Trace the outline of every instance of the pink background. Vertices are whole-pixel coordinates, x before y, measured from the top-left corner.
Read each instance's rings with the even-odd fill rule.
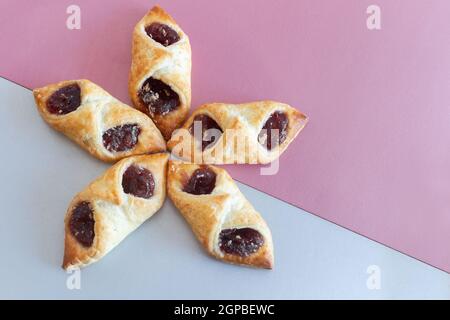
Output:
[[[310,123],[281,158],[280,171],[276,176],[260,176],[257,166],[235,166],[228,168],[236,179],[440,268],[450,271],[450,8],[449,0],[412,1],[352,0],[326,1],[284,1],[228,0],[164,1],[159,4],[171,13],[190,37],[193,50],[193,106],[208,102],[243,102],[262,99],[273,99],[289,103],[309,115]],[[151,1],[6,1],[0,2],[0,75],[30,88],[65,79],[87,78],[97,83],[128,104],[127,79],[130,62],[130,46],[132,27],[155,2]],[[369,31],[366,27],[366,7],[374,2],[382,8],[382,31]],[[67,6],[74,3],[81,7],[82,29],[70,31],[65,26]]]

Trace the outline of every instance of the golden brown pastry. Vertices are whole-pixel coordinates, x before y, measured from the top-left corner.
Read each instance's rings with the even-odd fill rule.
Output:
[[[273,265],[273,249],[271,232],[263,219],[242,194],[232,179],[225,170],[212,166],[190,164],[177,161],[169,161],[167,188],[169,197],[190,225],[194,233],[207,252],[218,259],[231,263],[271,269]]]
[[[72,80],[60,82],[36,89],[33,92],[38,109],[44,120],[55,129],[61,132],[74,141],[94,156],[101,160],[111,162],[132,155],[165,151],[165,142],[161,134],[152,121],[146,115],[119,101],[97,85],[88,80]]]
[[[305,115],[288,105],[272,101],[262,101],[242,104],[223,104],[219,103],[207,104],[200,107],[193,113],[180,130],[175,131],[167,147],[179,158],[195,163],[218,164],[253,164],[258,163],[263,164],[272,162],[280,156],[306,124],[308,119]]]
[[[76,195],[69,206],[65,219],[65,246],[63,268],[66,269],[83,267],[95,262],[104,256],[124,239],[128,235],[161,208],[166,196],[166,175],[167,161],[169,156],[166,152],[158,154],[135,156],[124,159],[114,165],[82,191]]]
[[[148,114],[153,120],[167,141],[170,138],[173,130],[181,126],[189,111],[191,100],[191,49],[188,37],[171,17],[160,7],[154,6],[137,24],[133,32],[132,51],[132,61],[129,79],[129,94],[136,108]]]

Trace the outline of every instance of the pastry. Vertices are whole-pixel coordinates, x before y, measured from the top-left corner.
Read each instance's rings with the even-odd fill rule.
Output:
[[[165,151],[165,142],[161,134],[152,121],[146,115],[131,107],[126,105],[119,101],[97,85],[88,80],[64,81],[33,90],[34,97],[39,111],[44,120],[55,129],[61,132],[99,159],[110,162],[132,155]]]
[[[168,195],[190,225],[196,237],[209,254],[223,261],[238,264],[271,269],[273,265],[273,249],[271,233],[264,220],[243,195],[225,170],[212,166],[191,164],[175,161],[169,161],[167,188]]]
[[[138,22],[133,31],[131,68],[129,76],[129,93],[134,106],[151,117],[166,139],[170,139],[173,130],[183,123],[189,111],[191,100],[191,49],[188,37],[171,17],[160,7],[155,6]]]
[[[226,104],[216,103],[203,105],[194,112],[182,127],[173,134],[172,138],[168,143],[168,148],[179,158],[195,163],[218,164],[231,164],[236,163],[241,164],[270,163],[279,157],[307,123],[307,117],[297,110],[288,105],[272,101],[261,101],[242,104]]]
[[[166,189],[166,171],[168,156],[167,152],[158,154],[144,155],[129,157],[118,162],[82,191],[76,195],[70,204],[65,219],[65,244],[63,268],[67,269],[84,267],[99,260],[117,245],[129,234],[160,209],[165,199]]]

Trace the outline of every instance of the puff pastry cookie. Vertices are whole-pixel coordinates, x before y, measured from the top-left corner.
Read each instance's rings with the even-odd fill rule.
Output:
[[[129,234],[160,209],[164,201],[166,193],[166,173],[168,154],[161,153],[159,154],[135,156],[124,159],[114,165],[82,191],[76,195],[70,204],[65,219],[65,247],[63,265],[64,269],[86,266],[97,261],[104,256],[117,245]]]
[[[219,164],[248,163],[253,164],[258,163],[262,164],[269,163],[278,158],[284,151],[306,124],[308,119],[305,115],[288,105],[273,101],[261,101],[242,104],[225,104],[219,103],[207,104],[200,107],[193,113],[180,130],[176,130],[168,144],[168,148],[179,158],[196,163]]]
[[[55,129],[61,132],[99,159],[110,162],[132,155],[165,151],[165,142],[161,134],[152,121],[146,115],[119,101],[97,85],[88,80],[64,81],[33,90],[34,95],[38,110],[45,121]]]
[[[271,232],[263,219],[242,194],[232,179],[225,170],[212,166],[189,164],[178,161],[169,161],[167,188],[169,196],[192,228],[194,233],[207,252],[219,259],[227,262],[269,269],[273,267],[273,249]]]
[[[160,7],[155,6],[138,22],[133,31],[132,50],[132,62],[129,77],[129,93],[135,107],[149,115],[166,139],[170,139],[173,130],[181,126],[189,111],[191,100],[191,49],[188,37],[171,17]]]

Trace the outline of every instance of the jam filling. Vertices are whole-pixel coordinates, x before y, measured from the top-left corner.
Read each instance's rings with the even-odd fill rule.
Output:
[[[151,114],[164,115],[174,110],[179,107],[180,103],[179,97],[177,93],[171,89],[171,87],[160,80],[150,77],[143,84],[141,88],[138,93],[138,95],[141,101],[148,109]]]
[[[93,216],[93,211],[89,202],[84,201],[77,204],[77,205],[73,210],[70,219],[69,224],[69,228],[72,235],[76,238],[79,243],[85,247],[89,247],[92,246],[94,237],[95,237],[94,228],[95,222]]]
[[[178,42],[180,39],[178,33],[167,25],[155,22],[146,27],[145,30],[147,34],[150,38],[166,47],[169,46],[174,43]]]
[[[102,137],[103,139],[103,144],[106,149],[111,152],[120,152],[129,150],[133,148],[137,144],[139,135],[141,130],[137,124],[126,124],[111,128],[104,132]]]

